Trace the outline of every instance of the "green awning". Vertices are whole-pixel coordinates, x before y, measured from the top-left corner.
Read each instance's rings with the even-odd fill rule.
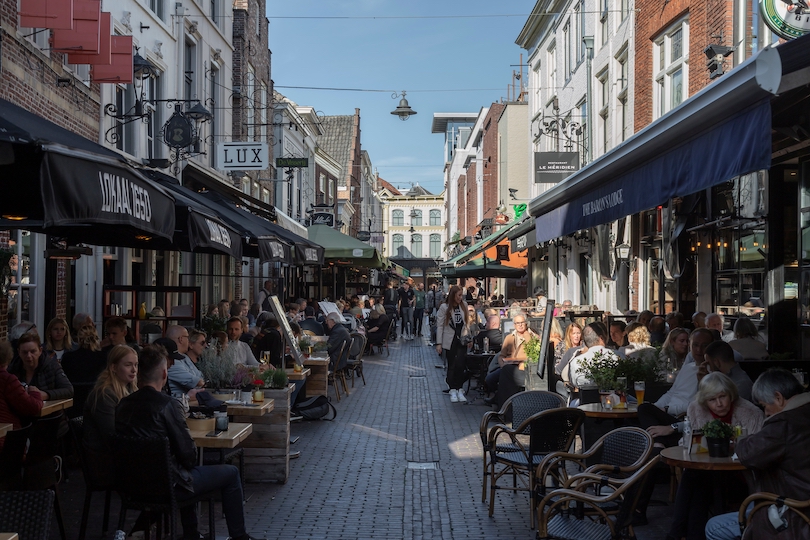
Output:
[[[441,268],[453,268],[467,261],[473,257],[479,254],[500,241],[511,227],[512,226],[506,227],[490,235],[476,243],[471,245],[467,250],[453,258],[441,264]]]
[[[383,268],[384,264],[379,252],[372,246],[324,225],[314,225],[308,228],[308,236],[310,240],[324,247],[324,260],[342,265],[362,266],[368,268]]]

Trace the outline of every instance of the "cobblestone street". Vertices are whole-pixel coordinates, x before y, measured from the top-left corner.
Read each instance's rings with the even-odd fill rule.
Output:
[[[337,420],[293,423],[292,436],[301,436],[290,451],[300,451],[300,458],[291,461],[290,479],[285,485],[251,483],[248,477],[246,512],[247,529],[253,536],[273,539],[444,538],[529,539],[535,536],[529,525],[528,494],[501,492],[496,496],[494,517],[487,517],[488,504],[481,502],[482,450],[478,433],[481,416],[488,408],[473,390],[468,404],[452,404],[444,392],[444,371],[434,367],[435,351],[421,340],[399,341],[390,346],[390,355],[372,355],[364,360],[367,385],[355,377],[355,387],[339,402],[332,400],[338,411]],[[80,471],[71,469],[69,481],[61,483],[63,509],[69,540],[77,538],[84,494]],[[87,534],[88,539],[100,538],[103,496],[96,493]],[[666,528],[650,525],[636,529],[639,539],[664,538]],[[662,522],[672,506],[655,506],[647,512],[651,521]],[[118,502],[114,495],[111,513],[112,526],[118,521]],[[217,537],[227,536],[224,519],[217,519]],[[665,499],[668,486],[658,485],[655,498]],[[54,524],[50,538],[58,540],[58,532]],[[206,528],[207,518],[201,516],[201,528]]]

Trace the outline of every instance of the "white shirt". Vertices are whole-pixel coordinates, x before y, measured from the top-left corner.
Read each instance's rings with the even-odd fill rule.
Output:
[[[256,366],[260,364],[257,362],[249,345],[241,340],[229,341],[228,348],[234,348],[233,360],[234,364],[241,364],[251,366]]]
[[[608,355],[616,356],[615,352],[603,346],[598,346],[589,347],[587,352],[572,358],[568,365],[568,369],[563,371],[564,374],[567,373],[568,377],[563,376],[563,379],[578,388],[592,383],[582,372],[581,367],[583,361],[591,360],[597,352]]]
[[[668,407],[668,413],[674,416],[676,416],[687,411],[689,404],[694,398],[698,388],[697,372],[698,368],[690,352],[686,358],[684,364],[678,373],[672,387],[654,404],[660,408]]]

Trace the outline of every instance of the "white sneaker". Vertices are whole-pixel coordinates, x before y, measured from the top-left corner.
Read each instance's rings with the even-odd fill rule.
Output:
[[[459,400],[458,395],[458,391],[454,389],[450,389],[450,399],[451,403],[457,403]]]
[[[457,398],[458,402],[466,403],[467,401],[466,397],[465,397],[463,389],[459,389],[457,392]]]

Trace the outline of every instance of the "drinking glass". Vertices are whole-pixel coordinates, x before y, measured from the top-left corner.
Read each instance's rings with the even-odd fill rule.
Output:
[[[645,381],[634,381],[634,388],[636,396],[637,402],[640,406],[644,401],[645,389]]]

